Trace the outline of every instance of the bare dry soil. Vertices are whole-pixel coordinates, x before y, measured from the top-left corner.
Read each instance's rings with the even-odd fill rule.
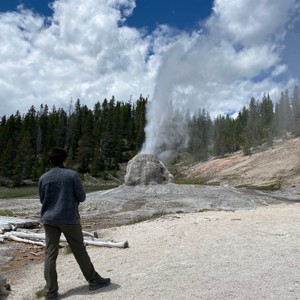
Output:
[[[298,227],[299,223],[300,177],[300,139],[294,139],[276,141],[271,149],[261,148],[253,152],[251,156],[245,156],[240,152],[221,158],[215,158],[203,163],[177,165],[178,170],[188,179],[205,181],[208,185],[181,185],[173,184],[129,187],[122,185],[112,190],[88,194],[86,202],[81,205],[80,210],[84,230],[98,230],[100,235],[108,238],[129,239],[130,250],[90,249],[97,266],[103,270],[103,276],[112,276],[114,284],[102,294],[89,294],[85,287],[76,287],[84,283],[73,259],[62,262],[65,258],[60,259],[61,284],[64,295],[61,299],[103,299],[186,299],[300,299],[299,264],[299,251],[296,246],[300,241]],[[2,246],[7,253],[16,250],[15,258],[7,264],[6,274],[16,276],[12,282],[13,290],[12,299],[34,299],[33,293],[42,286],[42,264],[43,250],[30,246],[21,247],[11,241]],[[11,199],[0,201],[0,209],[10,209],[18,216],[38,219],[40,206],[38,199]],[[159,219],[141,223],[137,222],[158,216]],[[77,274],[70,282],[69,271],[74,269],[71,274]],[[275,272],[273,277],[269,272]],[[253,298],[249,293],[254,292]],[[24,278],[31,278],[28,282]]]

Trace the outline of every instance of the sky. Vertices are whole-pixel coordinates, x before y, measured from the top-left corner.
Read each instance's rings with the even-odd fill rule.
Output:
[[[291,91],[299,81],[300,77],[299,51],[300,47],[300,0],[259,0],[254,4],[252,0],[174,0],[170,1],[152,0],[59,0],[52,1],[30,0],[0,0],[0,116],[13,114],[18,110],[25,114],[32,104],[38,109],[41,104],[67,109],[71,102],[78,100],[92,109],[95,103],[114,96],[117,101],[136,101],[141,94],[149,99],[151,104],[148,114],[148,125],[156,132],[151,121],[162,127],[164,125],[156,119],[167,108],[170,101],[175,106],[195,112],[204,107],[212,117],[227,113],[234,114],[249,104],[250,98],[261,99],[264,93],[269,93],[274,102],[279,100],[281,92],[287,89]]]

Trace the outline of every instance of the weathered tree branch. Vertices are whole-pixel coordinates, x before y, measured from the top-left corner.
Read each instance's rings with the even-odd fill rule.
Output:
[[[31,244],[32,244],[45,247],[45,243],[39,241],[35,241],[31,240],[18,237],[14,235],[9,232],[8,232],[4,234],[4,238],[18,242],[26,243]]]
[[[123,242],[117,242],[105,240],[86,240],[84,241],[86,245],[92,245],[96,246],[105,247],[114,248],[112,247],[119,248],[128,248],[129,246],[127,241]]]
[[[31,233],[19,231],[15,231],[11,232],[7,232],[4,234],[4,238],[5,238],[19,242],[28,243],[43,246],[45,246],[45,242],[40,242],[45,240],[45,234],[43,233]],[[106,240],[102,240],[94,238],[88,239],[87,238],[83,240],[86,245],[92,245],[101,247],[118,248],[126,248],[128,247],[128,243],[127,241],[123,242],[117,242]],[[60,242],[64,243],[68,243],[67,242],[66,238],[62,235],[60,239]]]

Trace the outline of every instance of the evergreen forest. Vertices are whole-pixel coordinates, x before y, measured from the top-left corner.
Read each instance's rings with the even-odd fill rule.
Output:
[[[41,105],[38,109],[31,105],[27,113],[22,115],[17,111],[14,115],[6,116],[0,116],[0,185],[19,186],[28,181],[37,181],[40,175],[51,167],[47,154],[52,147],[57,146],[65,148],[68,152],[68,166],[82,174],[88,173],[95,177],[105,177],[108,172],[114,173],[118,171],[120,164],[127,162],[139,152],[145,139],[146,111],[148,99],[141,96],[134,103],[116,101],[113,96],[110,100],[104,99],[102,103],[97,102],[92,109],[80,103],[79,98],[75,103],[71,102],[68,111],[54,107],[50,108],[46,105]],[[290,95],[288,90],[281,93],[281,97],[275,104],[267,93],[259,100],[251,98],[248,107],[244,107],[236,116],[220,115],[212,120],[208,112],[203,108],[193,115],[182,113],[180,117],[183,125],[188,132],[189,141],[185,149],[180,149],[192,157],[196,161],[204,161],[213,156],[222,156],[240,150],[246,155],[250,155],[252,150],[265,143],[271,146],[274,139],[284,137],[289,135],[300,136],[300,100],[299,87],[295,86]]]

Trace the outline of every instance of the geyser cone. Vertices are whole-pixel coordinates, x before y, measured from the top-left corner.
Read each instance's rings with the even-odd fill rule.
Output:
[[[165,184],[169,183],[174,182],[174,178],[172,174],[168,170],[165,166],[155,155],[151,154],[138,154],[132,159],[128,162],[126,170],[125,181],[125,185],[133,186],[140,185],[161,184]]]

